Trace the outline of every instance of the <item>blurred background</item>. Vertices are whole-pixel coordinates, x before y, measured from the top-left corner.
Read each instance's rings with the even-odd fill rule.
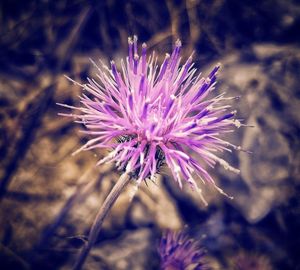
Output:
[[[219,61],[222,65],[216,92],[226,92],[230,96],[242,96],[231,103],[246,124],[255,126],[251,128],[241,128],[224,138],[254,153],[235,152],[221,156],[242,171],[238,176],[219,167],[208,169],[220,187],[235,198],[231,201],[208,186],[203,189],[210,206],[205,207],[198,196],[186,186],[181,191],[164,168],[157,184],[143,185],[130,203],[133,186],[129,186],[121,196],[107,218],[100,236],[85,265],[85,269],[160,269],[157,248],[162,232],[168,228],[176,230],[186,226],[191,238],[200,239],[207,252],[207,259],[214,269],[300,270],[299,248],[300,208],[299,140],[300,128],[300,38],[300,2],[289,0],[240,1],[236,0],[137,1],[109,0],[90,1],[44,0],[37,1],[0,0],[0,269],[69,269],[75,256],[85,240],[92,222],[100,205],[119,176],[113,166],[94,166],[106,152],[85,152],[75,156],[70,155],[88,139],[80,133],[81,126],[56,114],[63,111],[55,102],[77,105],[81,89],[67,81],[64,74],[79,82],[85,82],[87,76],[94,77],[95,71],[88,58],[105,62],[127,56],[127,36],[135,34],[153,50],[163,57],[166,52],[170,52],[176,39],[181,38],[183,45],[183,59],[187,58],[194,50],[195,66],[205,74]],[[244,260],[247,265],[242,268],[235,268],[236,260]]]

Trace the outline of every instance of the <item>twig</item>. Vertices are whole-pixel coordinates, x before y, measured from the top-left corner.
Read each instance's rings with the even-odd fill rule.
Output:
[[[78,203],[80,201],[85,200],[87,196],[91,193],[92,190],[94,190],[95,185],[106,175],[104,174],[100,177],[86,183],[82,183],[78,184],[76,189],[75,191],[68,199],[65,203],[63,207],[53,222],[46,228],[40,241],[37,248],[40,249],[40,248],[44,248],[47,244],[50,238],[61,224],[68,214],[72,208],[74,204]],[[89,173],[90,169],[88,172]]]
[[[0,256],[1,266],[7,269],[9,269],[5,267],[9,267],[10,269],[29,270],[30,268],[29,264],[22,258],[15,253],[10,249],[6,247],[0,243]]]
[[[29,121],[25,123],[24,132],[22,138],[18,141],[15,153],[7,167],[5,174],[3,178],[0,182],[0,203],[4,196],[9,185],[11,179],[13,175],[17,170],[20,162],[27,152],[30,146],[32,141],[34,140],[35,132],[41,120],[45,113],[54,94],[55,88],[56,83],[52,83],[44,89],[41,87],[40,98],[37,98],[36,103],[37,108],[35,112],[34,111],[35,115],[31,117]],[[55,75],[60,73],[67,60],[78,39],[78,32],[80,32],[87,20],[92,9],[92,7],[87,7],[79,16],[78,22],[71,33],[69,37],[65,42],[60,48],[56,48],[61,54],[60,60],[53,73],[53,81],[55,81]],[[44,69],[41,68],[39,72]]]
[[[47,109],[54,92],[54,85],[51,85],[45,89],[41,94],[39,98],[37,98],[35,105],[37,106],[35,110],[32,110],[32,116],[28,122],[24,126],[24,132],[22,137],[17,144],[15,153],[11,161],[7,166],[4,177],[0,183],[0,202],[6,192],[8,186],[13,175],[18,167],[19,163],[25,155],[27,151],[30,146],[34,136],[37,128],[40,124],[41,119]]]

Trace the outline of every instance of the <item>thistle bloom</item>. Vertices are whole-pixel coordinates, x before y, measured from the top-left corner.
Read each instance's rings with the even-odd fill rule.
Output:
[[[216,86],[216,75],[221,65],[215,66],[207,77],[202,77],[193,66],[191,55],[182,66],[180,57],[181,43],[178,39],[171,55],[167,54],[161,66],[157,65],[157,58],[154,53],[147,59],[147,47],[144,43],[139,56],[138,51],[137,37],[128,40],[129,48],[128,56],[125,61],[121,60],[120,71],[112,60],[110,69],[104,65],[100,68],[92,61],[98,71],[96,79],[89,79],[87,84],[82,85],[70,79],[76,84],[81,86],[86,92],[80,97],[82,106],[78,107],[60,104],[65,107],[78,110],[80,114],[61,114],[74,117],[76,121],[83,124],[87,128],[84,132],[93,137],[75,153],[96,148],[111,149],[110,153],[97,163],[115,162],[119,170],[124,172],[105,200],[96,217],[89,234],[88,240],[82,249],[74,266],[76,270],[81,269],[100,231],[103,220],[123,189],[129,182],[131,178],[135,178],[138,185],[147,178],[154,180],[156,173],[165,162],[181,188],[183,179],[188,182],[193,189],[199,191],[202,200],[206,203],[194,178],[199,177],[203,183],[212,183],[218,191],[226,195],[216,184],[200,162],[204,162],[212,167],[218,162],[227,169],[237,172],[239,171],[232,167],[224,160],[218,157],[215,152],[240,148],[219,138],[220,134],[232,131],[233,127],[241,125],[239,121],[233,119],[235,112],[228,112],[230,106],[221,104],[228,99],[222,94],[211,98],[207,98]]]
[[[81,97],[81,107],[76,107],[60,104],[60,105],[80,111],[78,115],[69,114],[87,127],[85,133],[93,137],[77,151],[99,148],[111,149],[110,153],[97,163],[115,162],[118,168],[135,178],[138,184],[147,178],[154,179],[157,172],[162,164],[166,163],[178,184],[182,188],[182,180],[187,181],[192,188],[201,192],[197,184],[196,178],[200,178],[203,183],[212,183],[221,193],[225,194],[220,188],[216,186],[212,178],[203,166],[203,162],[212,167],[218,162],[227,169],[238,173],[238,170],[232,167],[224,160],[218,157],[215,153],[220,151],[240,148],[218,137],[223,133],[232,131],[233,127],[241,125],[239,121],[233,119],[235,112],[229,110],[230,106],[222,104],[224,101],[235,98],[226,98],[223,93],[211,98],[207,98],[210,92],[214,90],[216,83],[216,76],[220,66],[219,64],[214,67],[207,77],[202,77],[194,67],[191,56],[181,65],[181,43],[178,39],[171,55],[167,54],[161,66],[157,64],[157,59],[154,52],[148,59],[146,53],[147,47],[144,42],[139,56],[138,51],[137,36],[132,39],[128,38],[129,52],[126,61],[121,60],[120,71],[112,60],[110,68],[104,65],[100,68],[92,61],[98,71],[97,78],[89,79],[87,84],[81,85],[86,92]]]
[[[185,232],[177,232],[167,231],[163,236],[159,248],[159,252],[161,259],[161,269],[166,270],[187,270],[185,269],[194,270],[200,270],[209,269],[207,264],[204,261],[205,253],[199,242],[189,238]]]

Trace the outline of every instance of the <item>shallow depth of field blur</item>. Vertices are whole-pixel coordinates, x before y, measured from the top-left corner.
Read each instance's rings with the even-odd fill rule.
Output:
[[[299,249],[300,207],[299,137],[300,131],[300,44],[298,29],[300,29],[300,4],[296,1],[275,0],[255,1],[221,0],[206,1],[198,0],[174,1],[124,1],[110,0],[87,1],[46,1],[0,1],[0,182],[0,268],[4,270],[17,269],[69,269],[77,252],[84,242],[97,211],[112,186],[119,177],[113,165],[94,166],[107,151],[90,151],[71,156],[87,139],[80,131],[84,127],[56,114],[68,111],[56,105],[56,102],[78,105],[81,89],[67,81],[64,74],[83,84],[88,76],[93,77],[95,70],[89,59],[106,63],[112,59],[117,61],[127,53],[127,36],[137,34],[140,42],[146,42],[150,51],[155,50],[162,59],[178,38],[182,39],[184,60],[194,51],[194,62],[204,75],[218,62],[222,63],[216,93],[225,92],[230,96],[242,96],[231,103],[245,123],[254,127],[240,128],[226,139],[253,152],[249,154],[241,152],[224,153],[222,157],[241,170],[240,176],[218,167],[208,170],[216,181],[235,200],[230,200],[208,187],[203,189],[210,206],[204,207],[199,196],[186,186],[181,191],[164,167],[157,185],[150,182],[143,184],[131,202],[132,184],[122,194],[110,213],[84,268],[88,270],[97,269],[159,269],[158,244],[163,230],[186,228],[191,237],[201,240],[207,252],[207,260],[214,269],[234,269],[237,260],[244,260],[251,265],[244,269],[267,270],[271,269],[290,270],[300,269]]]

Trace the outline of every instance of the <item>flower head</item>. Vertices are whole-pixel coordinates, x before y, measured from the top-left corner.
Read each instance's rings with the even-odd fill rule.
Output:
[[[187,270],[185,269],[194,270],[200,270],[209,269],[207,263],[204,262],[205,253],[199,242],[189,238],[187,234],[184,231],[178,232],[167,231],[163,236],[161,240],[159,248],[159,252],[161,259],[161,269],[166,270]]]
[[[216,86],[216,76],[220,66],[219,64],[214,67],[207,77],[202,77],[193,66],[192,55],[182,65],[180,55],[181,43],[178,39],[171,55],[167,54],[162,64],[158,66],[157,59],[154,53],[147,59],[147,47],[144,42],[139,55],[136,35],[133,39],[128,38],[129,50],[128,56],[125,61],[121,60],[119,71],[112,60],[110,67],[103,65],[99,67],[92,61],[98,71],[96,77],[88,80],[87,84],[81,85],[85,91],[81,97],[81,107],[76,107],[60,104],[66,107],[79,110],[79,115],[67,114],[86,126],[86,131],[92,138],[77,151],[104,148],[111,149],[110,153],[97,163],[115,162],[119,169],[128,173],[135,177],[139,183],[147,178],[153,179],[162,164],[166,163],[178,184],[182,188],[182,179],[188,182],[192,188],[201,191],[196,182],[197,176],[205,183],[209,182],[215,185],[212,178],[200,162],[204,162],[213,167],[216,163],[220,163],[227,169],[237,172],[235,168],[231,167],[226,161],[218,157],[215,153],[219,151],[231,150],[227,147],[239,148],[218,137],[223,133],[231,131],[233,127],[241,125],[239,121],[233,119],[235,112],[227,110],[231,107],[221,103],[232,98],[225,98],[223,94],[207,98]],[[219,191],[224,192],[216,186]]]

